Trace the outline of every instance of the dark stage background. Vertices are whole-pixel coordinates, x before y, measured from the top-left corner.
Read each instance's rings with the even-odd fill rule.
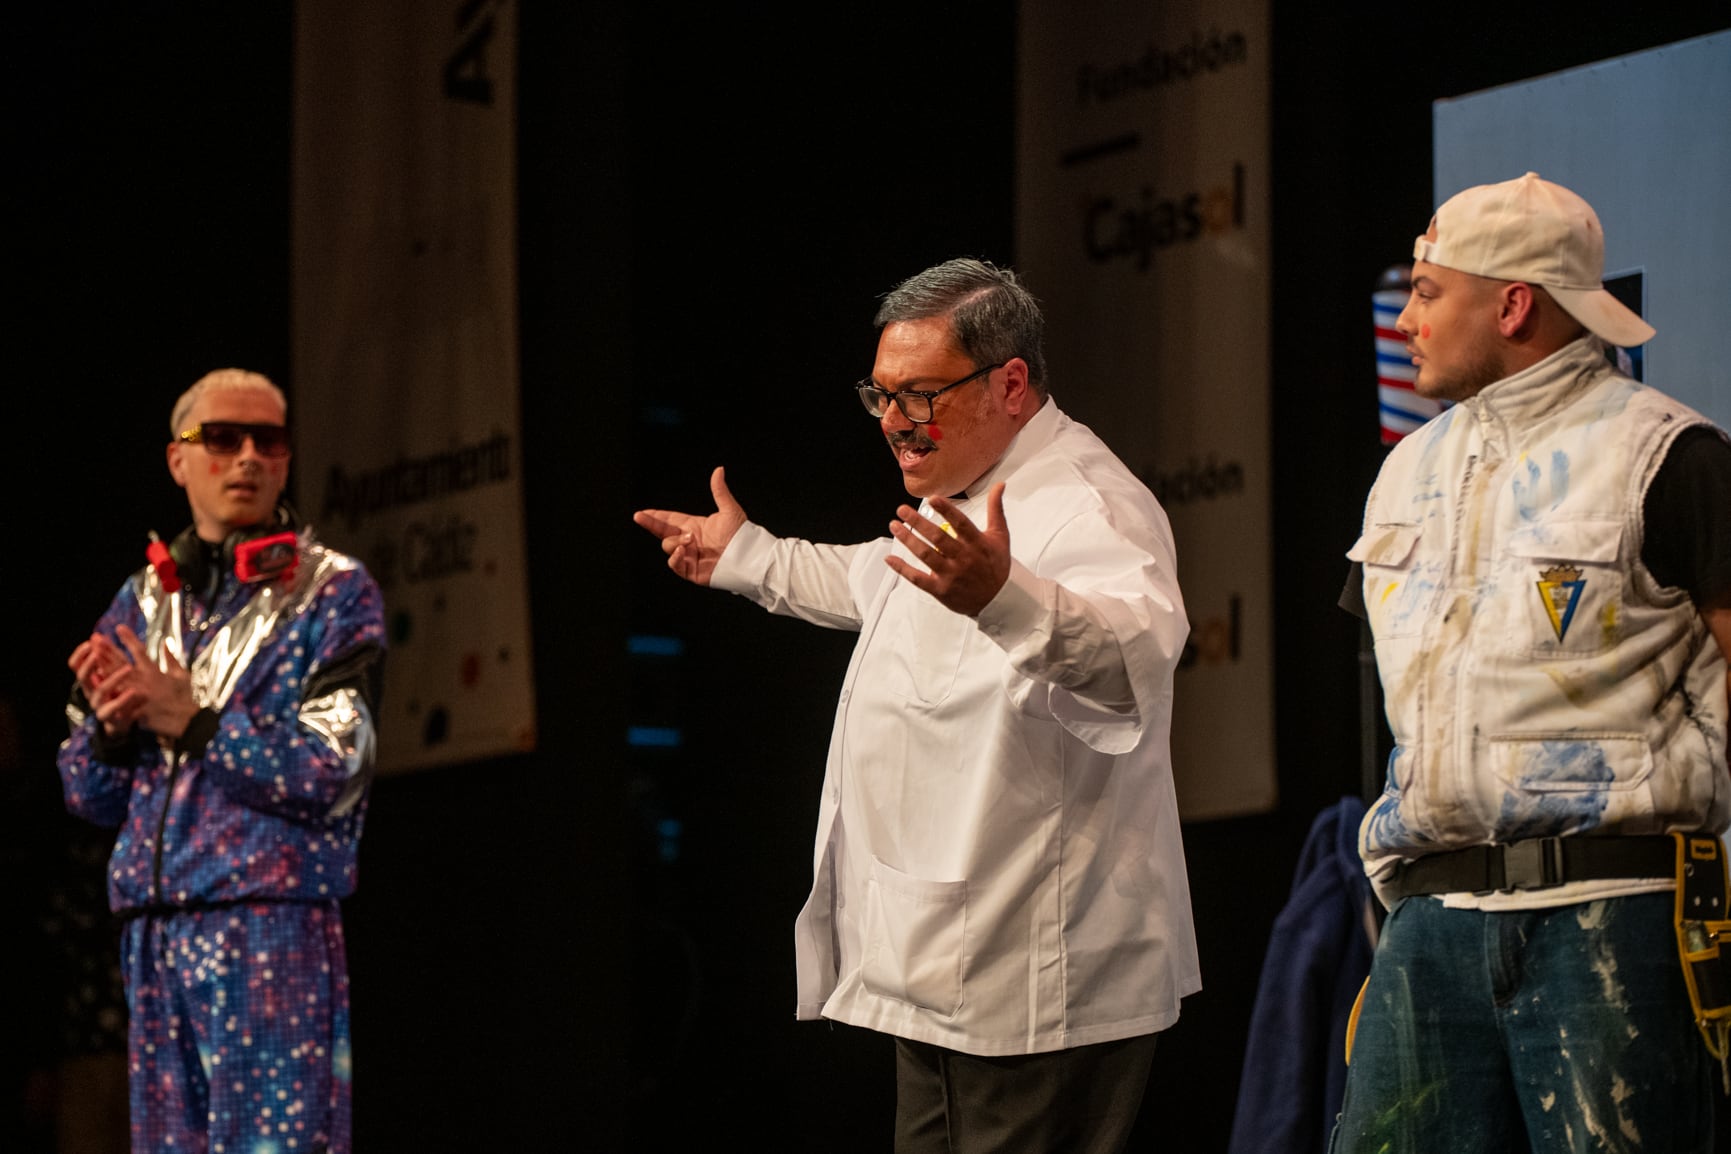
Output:
[[[902,491],[878,438],[846,389],[872,362],[874,298],[905,274],[959,253],[1012,261],[1014,6],[1008,3],[831,6],[789,19],[763,7],[525,3],[520,53],[523,426],[541,740],[537,754],[379,780],[372,799],[358,894],[348,905],[360,1150],[887,1150],[893,1093],[889,1045],[860,1031],[794,1022],[791,924],[809,885],[811,829],[835,693],[852,640],[678,584],[628,515],[640,505],[703,506],[715,463],[754,518],[782,532],[840,540],[880,533]],[[32,5],[6,33],[12,437],[7,469],[15,560],[6,567],[4,693],[16,718],[16,755],[1,755],[9,956],[5,1149],[42,1149],[55,972],[37,932],[40,894],[62,830],[52,762],[70,650],[141,555],[145,530],[177,531],[187,513],[161,462],[166,408],[207,368],[245,364],[293,387],[288,301],[291,7],[278,2]],[[1516,5],[1391,6],[1368,16],[1277,2],[1273,19],[1273,397],[1280,808],[1267,816],[1185,828],[1206,985],[1162,1044],[1136,1150],[1224,1151],[1255,983],[1303,834],[1318,810],[1360,787],[1357,626],[1334,607],[1363,497],[1380,458],[1367,298],[1381,269],[1405,258],[1431,212],[1430,101],[1711,31],[1729,24],[1724,4],[1569,5],[1565,21]],[[625,724],[680,726],[679,748],[630,749]],[[680,637],[683,656],[628,658],[631,632]]]

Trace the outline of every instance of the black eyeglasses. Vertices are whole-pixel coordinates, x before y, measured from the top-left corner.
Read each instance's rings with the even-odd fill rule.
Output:
[[[290,451],[288,427],[281,425],[257,424],[220,421],[206,421],[179,434],[177,440],[201,445],[210,453],[223,456],[239,453],[246,439],[250,437],[258,454],[267,458],[287,457]]]
[[[893,392],[881,388],[869,377],[859,382],[856,388],[863,405],[874,418],[883,418],[893,400],[909,421],[915,424],[929,423],[934,417],[933,401],[939,395],[966,384],[1003,366],[1007,362],[999,362],[979,369],[960,379],[933,391],[903,389]]]

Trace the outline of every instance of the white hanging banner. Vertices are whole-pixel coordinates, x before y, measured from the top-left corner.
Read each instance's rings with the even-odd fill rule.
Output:
[[[1052,393],[1067,412],[1092,427],[1153,490],[1171,517],[1192,638],[1177,679],[1172,751],[1180,811],[1187,821],[1262,812],[1275,805],[1270,515],[1269,358],[1269,0],[1191,0],[1187,2],[1024,0],[1020,13],[1016,263],[1046,309]]]
[[[326,541],[363,559],[383,587],[391,639],[379,725],[380,769],[392,772],[533,749],[535,722],[523,519],[516,288],[515,6],[503,0],[304,1],[295,5],[293,208],[293,376],[290,391],[300,512]]]

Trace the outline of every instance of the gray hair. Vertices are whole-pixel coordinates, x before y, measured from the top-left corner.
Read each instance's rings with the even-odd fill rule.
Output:
[[[207,391],[250,389],[264,391],[272,395],[282,408],[286,419],[287,407],[286,398],[280,388],[262,374],[236,368],[214,370],[198,380],[181,395],[171,410],[170,439],[177,438],[183,430],[183,425],[197,401]]]
[[[1030,384],[1039,397],[1047,396],[1046,371],[1043,349],[1043,318],[1039,305],[1012,270],[978,259],[958,257],[911,276],[886,293],[873,321],[876,326],[947,316],[960,350],[981,367],[1019,357],[1028,364]]]

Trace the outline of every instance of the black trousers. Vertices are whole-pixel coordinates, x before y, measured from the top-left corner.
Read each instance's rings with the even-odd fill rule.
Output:
[[[1152,1034],[1074,1048],[1028,1055],[981,1057],[904,1039],[897,1039],[897,1100],[895,1154],[1119,1154],[1136,1122],[1158,1036]]]

